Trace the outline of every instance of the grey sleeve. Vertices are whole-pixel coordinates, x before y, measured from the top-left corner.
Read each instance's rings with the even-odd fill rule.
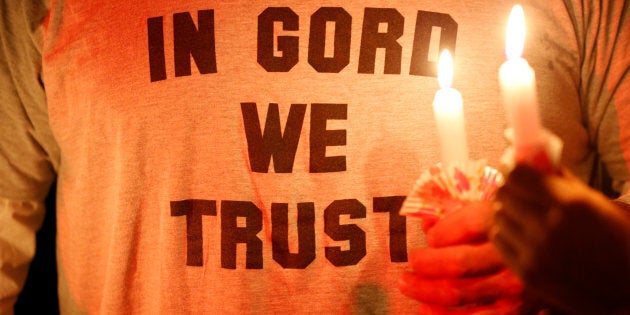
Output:
[[[44,86],[41,80],[41,54],[42,36],[41,25],[47,14],[47,4],[42,1],[26,1],[0,0],[0,7],[0,314],[12,314],[13,305],[23,285],[29,265],[35,251],[35,234],[41,224],[44,214],[43,201],[55,176],[59,160],[59,151],[49,126]]]
[[[581,55],[580,89],[581,103],[585,116],[590,138],[598,157],[598,161],[602,166],[602,171],[608,174],[612,180],[614,189],[623,194],[628,192],[630,180],[630,38],[630,1],[586,1],[582,10],[577,10],[575,20]]]
[[[610,191],[611,181],[618,194],[628,192],[630,180],[630,72],[630,17],[628,0],[609,1],[555,0],[528,0],[532,5],[527,12],[536,17],[528,26],[528,48],[531,62],[536,71],[538,92],[545,125],[555,127],[552,131],[560,136],[565,143],[562,162],[582,179],[598,189],[614,194]]]

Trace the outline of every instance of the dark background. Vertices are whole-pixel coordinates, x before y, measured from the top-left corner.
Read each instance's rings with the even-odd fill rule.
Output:
[[[20,294],[14,310],[16,315],[29,314],[59,314],[59,309],[57,293],[57,280],[55,244],[56,233],[55,214],[55,185],[54,182],[46,200],[46,215],[41,229],[37,234],[37,250],[29,271],[28,277],[24,288]]]

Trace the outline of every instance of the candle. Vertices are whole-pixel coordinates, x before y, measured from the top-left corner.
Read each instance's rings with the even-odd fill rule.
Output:
[[[508,123],[513,129],[513,142],[515,150],[515,158],[517,162],[531,159],[540,145],[541,137],[541,125],[537,103],[534,72],[525,59],[521,57],[524,45],[525,33],[525,20],[523,10],[520,5],[515,5],[512,10],[509,19],[506,34],[506,49],[507,61],[502,64],[499,73],[499,77]]]
[[[453,75],[453,63],[452,58],[448,50],[444,50],[440,56],[438,63],[438,81],[441,88],[436,93],[434,99],[433,106],[441,147],[441,160],[444,166],[454,162],[462,162],[468,160],[468,151],[463,114],[463,103],[461,94],[455,89],[451,87]]]

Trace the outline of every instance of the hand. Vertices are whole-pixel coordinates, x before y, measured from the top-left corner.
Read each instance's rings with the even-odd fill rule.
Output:
[[[441,220],[430,220],[423,222],[427,237],[428,248],[415,249],[410,252],[409,261],[412,271],[402,275],[399,282],[399,288],[402,293],[423,303],[421,307],[422,313],[435,314],[447,313],[452,314],[462,313],[467,314],[505,314],[517,310],[521,303],[520,297],[523,291],[523,285],[511,271],[507,270],[498,252],[488,241],[487,236],[493,212],[490,202],[476,202],[455,211],[451,211]]]
[[[492,240],[512,270],[537,294],[551,303],[573,313],[611,313],[629,305],[630,297],[630,216],[604,196],[585,185],[564,169],[558,174],[545,175],[527,166],[519,165],[511,173],[497,195],[498,209],[494,217],[494,225],[490,233]]]

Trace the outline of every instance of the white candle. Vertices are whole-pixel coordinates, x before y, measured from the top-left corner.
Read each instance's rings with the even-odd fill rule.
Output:
[[[453,75],[453,63],[452,58],[448,50],[442,52],[438,64],[438,81],[441,88],[436,93],[434,99],[433,106],[441,147],[441,162],[445,165],[455,162],[462,162],[468,160],[468,151],[464,121],[463,116],[463,103],[461,94],[455,89],[451,87]]]
[[[517,161],[521,161],[533,154],[536,148],[540,143],[541,125],[536,95],[535,80],[534,72],[525,59],[521,57],[524,45],[525,33],[525,21],[523,9],[520,5],[515,5],[512,10],[509,19],[506,34],[506,47],[507,61],[501,65],[499,77],[508,123],[513,129],[513,141],[515,149],[515,157]]]

